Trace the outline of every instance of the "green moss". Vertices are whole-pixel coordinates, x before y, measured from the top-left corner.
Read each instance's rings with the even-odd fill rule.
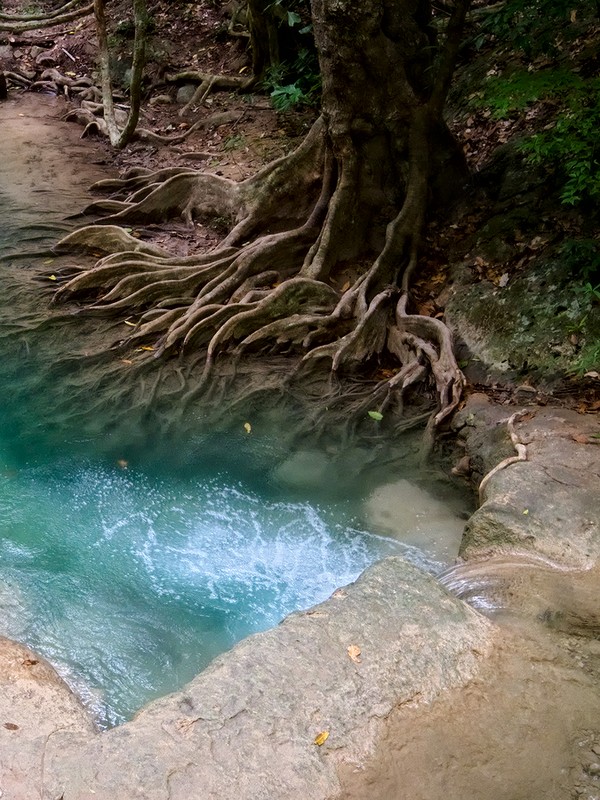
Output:
[[[457,291],[447,310],[449,322],[474,354],[487,364],[499,370],[546,379],[554,379],[570,372],[581,372],[583,362],[589,370],[600,350],[600,308],[592,296],[579,290],[572,280],[568,266],[559,260],[540,263],[502,288],[485,281],[463,287]]]

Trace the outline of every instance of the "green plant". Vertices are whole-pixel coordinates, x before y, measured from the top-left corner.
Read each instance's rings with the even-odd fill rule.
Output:
[[[300,105],[316,106],[320,96],[321,80],[316,55],[307,49],[301,49],[293,62],[282,62],[269,68],[261,84],[261,88],[269,92],[273,106],[280,111],[286,111],[295,106]]]
[[[568,268],[571,275],[585,282],[590,283],[600,279],[600,240],[589,239],[568,239],[563,242],[559,251],[562,261]]]
[[[507,75],[492,75],[488,77],[481,92],[473,100],[473,105],[490,109],[494,117],[500,119],[508,118],[513,114],[524,110],[527,106],[535,102],[546,99],[566,96],[572,91],[581,86],[582,80],[577,74],[564,68],[555,68],[536,71],[531,71],[527,69],[518,69]]]
[[[227,137],[226,137],[223,143],[223,149],[226,151],[231,151],[240,149],[245,146],[246,142],[244,135],[240,134],[233,134]]]
[[[572,372],[579,377],[583,377],[588,372],[600,372],[600,341],[596,340],[584,347],[573,366]]]
[[[545,165],[564,176],[564,182],[561,198],[563,203],[574,206],[585,201],[596,203],[600,200],[600,146],[598,140],[598,131],[600,127],[600,78],[592,78],[573,87],[565,98],[562,112],[558,115],[553,128],[539,132],[522,144],[531,164]]]
[[[571,0],[507,0],[503,3],[498,3],[484,20],[475,44],[480,47],[484,39],[490,37],[510,42],[514,49],[521,50],[526,57],[532,58],[540,54],[553,55],[559,51],[566,40],[575,38],[579,32],[582,21],[597,14],[596,0],[580,0],[576,3]]]

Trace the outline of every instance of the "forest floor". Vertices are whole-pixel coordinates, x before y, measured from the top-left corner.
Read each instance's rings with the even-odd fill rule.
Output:
[[[240,181],[254,174],[261,166],[291,151],[304,137],[317,113],[317,108],[299,107],[283,112],[274,109],[265,89],[249,94],[227,91],[210,92],[201,104],[185,110],[180,97],[189,81],[168,79],[183,71],[196,70],[205,73],[236,76],[250,74],[251,64],[247,37],[230,34],[230,7],[211,2],[187,4],[184,14],[171,14],[166,0],[158,0],[152,6],[152,29],[140,126],[164,136],[180,134],[202,119],[207,123],[176,146],[137,140],[117,153],[103,140],[104,164],[111,170],[123,171],[131,167],[162,168],[172,166],[190,166]],[[66,26],[20,34],[0,34],[0,68],[38,76],[50,62],[63,74],[75,77],[91,76],[97,82],[95,21],[90,16]],[[422,269],[412,293],[417,312],[443,319],[448,287],[452,282],[451,265],[467,253],[472,236],[489,210],[483,202],[467,209],[459,202],[449,217],[432,218],[425,237]],[[536,122],[545,113],[543,104],[536,110],[505,120],[493,119],[488,112],[459,107],[452,125],[462,142],[467,160],[475,172],[485,167],[495,149]],[[196,220],[192,226],[176,220],[134,229],[134,235],[157,245],[174,255],[185,256],[212,248],[222,238],[226,221],[217,219],[208,224]],[[592,414],[600,408],[600,381],[594,377],[566,376],[562,382],[527,395],[527,399],[542,405],[562,405]],[[480,259],[473,267],[477,280],[498,282],[522,271],[545,243],[539,242],[508,262]],[[122,2],[113,9],[111,41],[115,55],[114,74],[124,82],[128,64],[126,54],[131,45],[125,20],[128,3]],[[486,380],[467,370],[467,392],[484,391],[500,403],[524,402],[518,388],[528,381]],[[23,5],[15,0],[5,0],[2,11],[15,12]],[[569,228],[569,215],[564,213],[560,225]]]

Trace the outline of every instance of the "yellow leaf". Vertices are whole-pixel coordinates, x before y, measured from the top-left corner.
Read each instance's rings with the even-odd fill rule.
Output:
[[[124,320],[124,324],[125,324],[132,327],[136,327],[136,323],[130,322],[132,321]]]
[[[347,649],[348,655],[354,663],[361,663],[361,649],[356,645],[350,645]]]
[[[141,351],[146,351],[150,352],[154,351],[155,348],[152,346],[142,346],[136,350]]]
[[[528,515],[529,513],[529,509],[525,509],[523,512],[523,515]]]
[[[239,74],[240,74],[248,70],[248,66],[244,66],[239,70]]]
[[[250,434],[252,430],[252,427],[250,423],[249,422],[245,422],[247,423],[244,423],[244,428],[246,432],[246,433]]]
[[[53,274],[48,276],[48,279],[52,281],[56,281],[57,280],[57,276]]]
[[[327,731],[323,731],[316,736],[314,740],[314,744],[318,746],[322,746],[326,741],[329,737],[329,732]]]
[[[54,261],[54,259],[46,259],[43,263],[44,265],[48,265],[53,263]]]

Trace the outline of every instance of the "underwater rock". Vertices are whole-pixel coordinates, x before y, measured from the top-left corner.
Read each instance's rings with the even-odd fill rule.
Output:
[[[458,554],[466,521],[455,514],[448,504],[405,478],[376,488],[365,503],[365,517],[370,530],[395,538],[410,547],[421,548],[430,558],[443,563],[450,563]]]

